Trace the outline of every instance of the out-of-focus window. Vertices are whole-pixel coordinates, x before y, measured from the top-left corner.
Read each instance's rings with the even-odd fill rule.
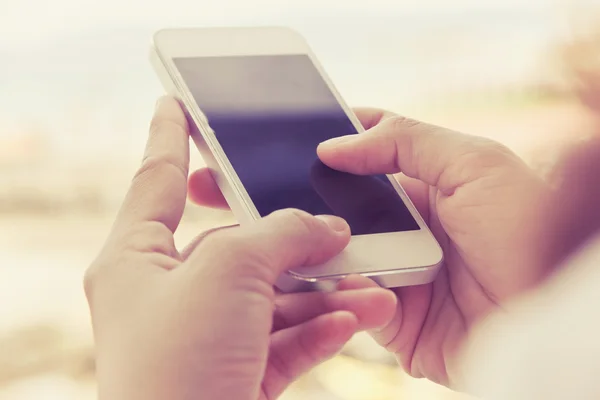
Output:
[[[410,116],[503,141],[524,156],[533,166],[543,169],[552,164],[556,148],[582,135],[591,134],[598,122],[594,115],[600,110],[599,88],[600,16],[599,1],[439,0],[299,1],[251,0],[92,1],[70,0],[4,0],[0,6],[0,399],[94,399],[94,365],[88,316],[80,282],[83,271],[98,250],[140,158],[154,101],[163,92],[146,59],[152,31],[163,27],[231,25],[289,25],[304,34],[349,104],[383,107]],[[284,398],[360,400],[411,398],[462,398],[434,385],[410,379],[399,372],[390,357],[359,335],[343,355],[324,365],[303,380]],[[229,214],[188,206],[178,237],[181,244],[203,229],[232,220]],[[203,164],[193,150],[193,166]]]

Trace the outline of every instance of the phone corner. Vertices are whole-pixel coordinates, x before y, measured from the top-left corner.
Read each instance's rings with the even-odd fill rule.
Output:
[[[161,28],[153,32],[150,41],[150,46],[156,50],[160,43],[163,37],[167,35],[173,29],[165,28]]]
[[[436,239],[435,242],[436,246],[435,247],[436,251],[432,252],[431,260],[429,264],[430,264],[430,267],[438,268],[442,266],[444,262],[445,258],[444,252],[442,247],[439,242]]]

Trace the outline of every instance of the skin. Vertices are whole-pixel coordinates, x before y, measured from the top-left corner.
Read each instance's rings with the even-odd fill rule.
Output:
[[[539,205],[550,196],[550,188],[517,156],[507,148],[493,141],[463,134],[409,119],[376,109],[357,109],[356,113],[367,132],[324,142],[318,148],[317,153],[323,163],[334,169],[360,175],[386,173],[396,175],[443,248],[446,262],[433,284],[395,289],[397,307],[393,319],[385,327],[370,331],[377,342],[396,355],[403,369],[415,377],[423,377],[450,387],[459,388],[460,370],[455,361],[456,355],[475,325],[483,318],[502,309],[502,303],[537,284],[548,275],[548,268],[540,261],[536,251],[536,220],[539,216]],[[226,203],[206,170],[200,170],[192,175],[189,182],[191,199],[201,205],[225,208]],[[354,276],[339,283],[341,291],[377,286],[371,280]]]
[[[381,328],[392,320],[396,307],[396,298],[390,291],[379,288],[363,288],[339,292],[280,295],[272,288],[277,276],[285,270],[323,262],[340,252],[349,243],[350,229],[343,219],[330,216],[313,216],[297,210],[278,211],[250,226],[222,228],[201,234],[181,252],[174,245],[173,234],[179,224],[186,201],[189,155],[188,125],[178,102],[164,97],[158,103],[142,165],[136,174],[104,247],[86,273],[85,288],[90,307],[97,348],[97,374],[100,399],[120,400],[197,399],[199,395],[208,399],[270,400],[276,398],[299,376],[337,353],[357,330]]]
[[[347,223],[331,215],[314,217],[295,210],[281,210],[250,226],[224,228],[201,234],[184,251],[177,251],[172,240],[183,211],[186,194],[198,204],[226,209],[226,202],[206,169],[188,175],[188,128],[178,103],[167,97],[159,102],[144,159],[105,245],[86,275],[85,283],[97,344],[97,364],[100,399],[195,399],[199,396],[214,399],[276,399],[295,378],[336,353],[357,330],[368,329],[377,341],[395,354],[406,371],[458,389],[464,378],[455,354],[469,339],[479,322],[502,311],[503,304],[546,280],[566,258],[600,229],[597,176],[600,171],[600,139],[573,150],[560,167],[554,187],[547,186],[518,157],[497,143],[399,117],[381,110],[361,109],[356,111],[368,133],[320,145],[317,152],[323,163],[335,169],[357,174],[396,173],[406,190],[444,248],[446,263],[433,284],[386,291],[363,277],[351,277],[340,283],[338,292],[278,295],[272,287],[277,275],[288,269],[321,262],[342,251],[351,237]]]

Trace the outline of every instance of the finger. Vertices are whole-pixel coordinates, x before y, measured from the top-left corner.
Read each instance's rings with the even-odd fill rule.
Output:
[[[403,204],[402,200],[386,176],[361,176],[337,171],[325,165],[318,159],[311,169],[310,181],[314,189],[328,206],[339,216],[343,218],[352,226],[354,235],[402,231],[418,229],[418,225],[407,208]]]
[[[397,174],[396,178],[425,221],[429,221],[429,186],[425,183],[417,179],[411,178],[403,174]],[[364,128],[368,130],[374,127],[386,119],[397,116],[397,114],[387,110],[374,108],[361,107],[352,109]]]
[[[396,297],[391,291],[378,287],[368,289],[340,291],[328,293],[317,292],[281,295],[276,299],[273,326],[273,331],[289,328],[303,323],[321,315],[339,311],[348,311],[357,317],[359,324],[358,329],[365,330],[376,328],[388,323],[395,311],[396,305]]]
[[[188,182],[188,195],[193,202],[199,205],[214,208],[230,209],[227,203],[210,172],[209,168],[201,168],[190,175]],[[396,115],[390,111],[374,108],[361,107],[352,109],[365,129],[369,129],[377,124],[382,120]]]
[[[163,224],[174,232],[180,220],[185,206],[187,178],[189,162],[189,142],[187,121],[179,104],[174,98],[164,97],[158,101],[156,111],[150,127],[150,132],[142,165],[135,175],[116,221],[117,226],[129,226],[142,222],[155,221]]]
[[[429,221],[429,188],[427,184],[417,179],[411,178],[403,174],[398,174],[396,178],[425,221]],[[381,109],[364,107],[361,107],[352,109],[364,128],[368,130],[376,126],[384,120],[398,115],[390,111]]]
[[[354,334],[358,327],[358,321],[352,313],[344,311],[340,311],[322,315],[301,325],[278,332],[272,335],[269,357],[263,382],[263,395],[262,399],[267,400],[275,399],[292,383],[302,375],[323,362],[337,354]]]
[[[211,174],[210,170],[207,168],[202,168],[192,173],[188,180],[188,195],[191,201],[198,205],[212,208],[223,209],[230,209],[223,195]]]
[[[317,151],[321,160],[331,168],[360,175],[403,172],[407,176],[421,180],[431,186],[435,186],[445,194],[450,194],[461,185],[487,174],[489,170],[512,163],[522,168],[524,163],[505,147],[491,140],[467,135],[402,117],[394,116],[383,120],[364,134],[340,137],[320,144]]]
[[[238,280],[248,278],[254,278],[273,285],[281,273],[293,268],[323,263],[339,253],[346,247],[350,239],[350,229],[347,223],[339,217],[329,216],[316,217],[302,211],[290,209],[277,211],[249,225],[215,232],[205,238],[196,249],[190,258],[192,266],[201,264],[214,265],[215,273],[225,275],[228,280]],[[220,256],[218,264],[205,259],[217,254]],[[196,257],[202,262],[195,262]]]
[[[377,125],[382,121],[386,119],[398,115],[393,112],[381,109],[365,107],[359,107],[352,110],[361,123],[363,127],[367,130],[372,128]]]
[[[366,277],[358,275],[351,275],[338,282],[337,289],[342,291],[349,290],[359,290],[369,288],[379,288],[380,286],[374,281]]]
[[[191,201],[198,205],[207,207],[223,209],[230,209],[223,195],[211,174],[209,168],[201,168],[190,175],[188,181],[188,195]],[[381,120],[394,115],[393,113],[385,110],[370,108],[355,108],[354,112],[365,129],[369,129],[378,124]]]
[[[414,351],[414,345],[420,336],[431,300],[431,285],[420,285],[398,288],[393,291],[398,298],[395,313],[386,325],[370,330],[369,333],[377,343],[389,351],[395,353],[404,370],[409,371]],[[338,283],[338,290],[354,290],[375,287],[379,286],[373,281],[365,277],[354,275]]]
[[[366,277],[358,275],[352,275],[338,282],[337,289],[343,292],[347,291],[364,290],[378,288],[379,286],[376,282]],[[369,332],[376,341],[378,343],[385,346],[387,337],[386,332],[390,331],[390,327],[396,327],[401,323],[400,319],[402,315],[398,310],[397,299],[395,302],[395,307],[393,311],[392,318],[387,319],[387,324],[376,327]]]

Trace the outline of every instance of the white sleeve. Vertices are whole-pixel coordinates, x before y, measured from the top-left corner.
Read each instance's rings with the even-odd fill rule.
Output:
[[[495,400],[529,400],[600,399],[600,237],[597,237],[566,263],[559,272],[544,286],[509,305],[505,310],[484,321],[474,332],[460,360],[463,372],[463,386],[466,391],[484,399]]]

